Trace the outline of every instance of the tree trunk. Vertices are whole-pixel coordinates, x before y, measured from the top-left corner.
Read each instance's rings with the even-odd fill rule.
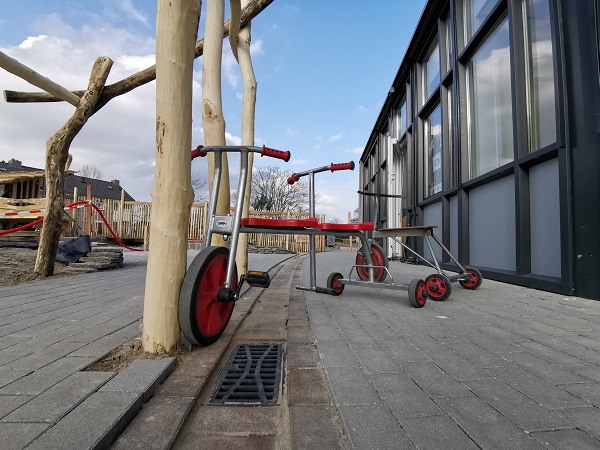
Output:
[[[240,31],[237,46],[237,56],[240,67],[243,84],[242,115],[242,145],[254,146],[255,109],[257,84],[251,60],[250,48],[251,34],[251,24],[249,23]],[[248,255],[247,251],[248,243],[248,234],[242,233],[239,238],[236,260],[239,273],[246,273],[248,269]],[[249,153],[248,175],[244,199],[242,217],[248,217],[249,212],[252,178],[252,172],[254,153]],[[244,7],[248,0],[242,0],[242,7]]]
[[[152,206],[150,226],[150,234],[153,238],[149,254],[145,290],[143,334],[143,349],[150,353],[175,352],[179,343],[180,333],[178,321],[178,301],[180,288],[186,271],[187,229],[193,196],[191,181],[191,160],[189,156],[191,145],[192,107],[192,92],[194,45],[197,34],[201,0],[158,0],[156,52],[157,57],[156,152],[155,179],[152,192]]]
[[[53,274],[54,266],[61,228],[64,206],[64,189],[65,167],[68,157],[70,145],[75,137],[90,117],[99,98],[113,63],[108,57],[101,57],[96,60],[91,73],[87,91],[82,97],[73,115],[62,128],[49,138],[46,144],[46,199],[47,203],[45,219],[40,238],[40,242],[34,271],[43,276],[49,276]]]
[[[222,34],[223,36],[224,0],[212,0],[207,3],[204,54],[202,72],[202,113],[205,144],[211,146],[225,145],[225,123],[222,111],[221,88]],[[227,154],[223,153],[222,160],[220,186],[216,210],[216,215],[225,215],[230,213],[230,194],[228,161]],[[208,166],[209,188],[212,193],[215,163],[215,153],[208,153]],[[228,246],[222,236],[215,233],[209,245]]]

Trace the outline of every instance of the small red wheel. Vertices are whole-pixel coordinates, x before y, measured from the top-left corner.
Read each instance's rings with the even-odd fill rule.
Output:
[[[343,274],[336,272],[330,274],[327,280],[327,287],[332,290],[332,295],[337,296],[339,296],[344,290],[345,285],[343,284],[337,283],[339,279],[343,278]]]
[[[452,290],[452,286],[450,280],[445,275],[441,274],[430,274],[425,280],[426,285],[429,297],[433,300],[437,301],[441,301],[445,300],[451,296]]]
[[[409,301],[412,306],[416,308],[420,308],[424,306],[428,297],[426,283],[421,279],[413,279],[410,284],[408,291],[408,295]]]
[[[371,254],[374,266],[388,267],[388,262],[383,250],[380,246],[374,243],[371,243]],[[366,255],[362,246],[357,253],[355,265],[359,266],[368,264]],[[383,282],[387,276],[387,271],[384,269],[374,269],[374,282]],[[357,267],[357,272],[360,279],[364,281],[369,281],[369,269],[365,267]]]
[[[179,318],[181,330],[186,338],[192,343],[198,345],[209,345],[215,342],[224,331],[231,317],[235,302],[219,302],[217,296],[220,289],[224,287],[229,255],[228,249],[224,247],[209,246],[202,250],[196,257],[186,272],[182,285],[179,298]],[[234,266],[234,274],[231,289],[237,289],[237,270]]]
[[[480,272],[477,268],[470,266],[464,266],[465,272],[463,272],[471,275],[471,280],[459,280],[459,283],[465,288],[470,290],[474,290],[478,288],[482,283],[483,278]]]

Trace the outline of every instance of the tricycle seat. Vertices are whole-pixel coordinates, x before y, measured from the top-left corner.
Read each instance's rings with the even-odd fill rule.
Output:
[[[316,218],[298,219],[280,219],[258,218],[245,218],[241,219],[241,226],[267,228],[284,228],[291,229],[314,228],[318,226],[318,221]]]
[[[363,222],[365,223],[347,224],[325,223],[318,224],[318,228],[322,230],[350,231],[373,230],[374,226],[372,222]]]

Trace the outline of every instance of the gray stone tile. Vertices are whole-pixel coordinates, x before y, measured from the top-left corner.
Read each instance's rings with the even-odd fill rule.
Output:
[[[396,450],[416,448],[406,437],[400,426],[387,408],[379,405],[374,405],[370,406],[342,406],[340,409],[348,431],[353,448],[368,450],[381,450],[392,449]]]
[[[390,354],[392,358],[401,365],[406,362],[430,361],[431,360],[428,353],[423,351],[403,338],[401,338],[380,341],[381,346]]]
[[[27,445],[51,426],[49,424],[27,423],[0,423],[0,440],[2,443],[3,450],[21,450],[27,446]]]
[[[475,450],[480,449],[459,426],[447,416],[434,416],[430,417],[409,418],[405,417],[398,419],[401,425],[408,438],[414,443],[416,447],[421,449],[468,450]]]
[[[413,363],[407,363],[403,364],[403,368],[420,387],[432,398],[465,396],[470,394],[469,390],[462,384],[453,377],[449,375],[432,362],[415,362]]]
[[[568,430],[562,430],[532,433],[533,437],[546,446],[546,448],[559,450],[568,449],[589,449],[591,450],[600,448],[600,440],[598,440],[581,430],[576,430],[570,429]]]
[[[0,398],[0,418],[3,418],[10,413],[16,409],[17,409],[34,398],[34,396],[20,395],[13,395],[15,396],[7,395],[2,395]]]
[[[7,370],[37,370],[71,353],[81,347],[83,344],[71,343],[57,343],[16,360],[2,367]]]
[[[520,366],[532,373],[552,384],[558,384],[581,383],[588,380],[566,369],[526,352],[507,353],[502,356],[509,362]]]
[[[312,327],[313,334],[317,343],[326,342],[339,342],[343,341],[345,342],[344,338],[335,325],[323,325],[313,324]]]
[[[22,422],[53,423],[57,422],[72,409],[114,376],[114,372],[78,372],[60,382],[14,411],[2,419],[3,422]]]
[[[569,368],[569,370],[585,378],[585,381],[591,381],[600,382],[600,367],[597,365],[586,365],[582,366],[573,366]]]
[[[401,372],[402,370],[398,364],[392,360],[385,350],[378,345],[373,345],[375,346],[353,348],[353,350],[362,367],[368,375],[378,373],[388,373]]]
[[[537,342],[528,341],[518,344],[519,347],[545,360],[563,367],[574,365],[580,365],[585,364],[585,361],[570,355]]]
[[[594,436],[595,438],[600,439],[600,408],[592,406],[586,407],[564,409],[560,411],[561,415],[568,418],[576,427]]]
[[[553,411],[532,400],[500,380],[481,380],[464,382],[473,392],[524,430],[528,432],[550,430],[565,428],[569,428],[570,424]]]
[[[577,384],[565,386],[564,389],[579,397],[589,402],[597,407],[600,407],[600,383],[592,382]]]
[[[291,448],[296,449],[314,449],[319,448],[331,450],[347,448],[347,444],[342,440],[343,430],[336,409],[330,406],[296,405],[298,406],[290,406],[290,418]]]
[[[0,370],[0,388],[1,388],[31,373],[31,371],[27,370]]]
[[[405,341],[406,341],[413,345],[420,350],[425,352],[432,351],[438,351],[442,344],[427,334],[423,332],[410,332],[406,333],[400,333]]]
[[[547,382],[519,367],[499,367],[489,369],[494,375],[501,379],[507,384],[544,406],[551,409],[587,406],[585,402],[562,388]]]
[[[336,341],[332,342],[322,342],[318,344],[318,351],[323,364],[326,367],[359,367],[360,365],[353,351],[345,341]]]
[[[309,326],[289,326],[289,323],[287,328],[288,334],[287,339],[289,343],[296,344],[313,344],[313,337]]]
[[[461,355],[465,358],[481,368],[487,368],[508,365],[509,363],[501,357],[473,343],[451,343],[447,345],[453,350]]]
[[[332,389],[336,405],[367,405],[380,404],[381,400],[362,368],[346,367],[325,367],[326,375],[330,382]]]
[[[467,397],[443,399],[437,399],[436,403],[469,435],[474,442],[482,448],[487,448],[497,450],[513,450],[517,449],[530,450],[540,450],[545,448],[516,425],[485,402],[473,395],[472,395]]]
[[[152,360],[153,359],[138,359],[134,361],[98,390],[101,392],[117,392],[138,393],[143,395],[143,401],[146,402],[151,397],[158,386],[171,374],[175,367],[176,360],[173,356],[168,358]]]
[[[291,369],[287,374],[287,378],[286,383],[288,391],[288,401],[289,405],[326,405],[330,404],[329,388],[326,380],[320,368],[300,368],[298,369]]]
[[[360,347],[376,345],[375,339],[360,326],[357,328],[349,329],[345,330],[341,330],[342,334],[347,341],[351,347]]]
[[[0,395],[9,395],[13,394],[24,395],[38,395],[52,386],[95,361],[95,358],[80,358],[64,357],[42,368],[3,387],[0,391]]]
[[[458,380],[476,380],[493,378],[493,375],[488,371],[477,366],[449,348],[445,348],[435,352],[429,352],[428,355],[441,369]]]
[[[398,419],[400,416],[409,417],[418,417],[436,415],[441,415],[444,413],[421,388],[405,373],[394,373],[392,374],[376,374],[371,376],[370,379],[383,402],[392,412]]]
[[[141,322],[136,322],[108,335],[103,337],[85,346],[79,345],[79,349],[70,353],[70,356],[79,357],[92,357],[97,359],[102,357],[109,353],[109,352],[141,334],[140,326]]]
[[[564,352],[567,353],[583,361],[583,364],[590,364],[600,365],[600,351],[588,349],[569,349]]]
[[[141,394],[123,392],[95,392],[60,421],[35,441],[27,450],[77,450],[89,448],[106,448],[113,442],[140,410],[142,402]]]

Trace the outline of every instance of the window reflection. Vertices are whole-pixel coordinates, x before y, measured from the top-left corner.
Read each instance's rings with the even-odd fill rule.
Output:
[[[497,2],[497,0],[465,0],[465,25],[466,23],[465,32],[465,41],[468,42],[474,34],[475,34],[492,10]]]
[[[439,49],[439,45],[436,44],[429,56],[426,63],[425,68],[425,72],[424,101],[426,101],[436,89],[440,82],[440,70]]]
[[[436,108],[425,121],[425,172],[426,191],[427,197],[442,191],[442,147],[441,112],[441,107],[439,104]]]
[[[470,89],[470,122],[471,178],[477,177],[514,160],[513,126],[513,114],[511,88],[511,69],[508,21],[505,19],[484,44],[476,53],[468,65]]]
[[[526,22],[527,38],[526,42],[528,61],[530,141],[530,151],[535,151],[557,141],[557,129],[555,99],[555,83],[552,30],[549,0],[527,0],[526,5]]]

